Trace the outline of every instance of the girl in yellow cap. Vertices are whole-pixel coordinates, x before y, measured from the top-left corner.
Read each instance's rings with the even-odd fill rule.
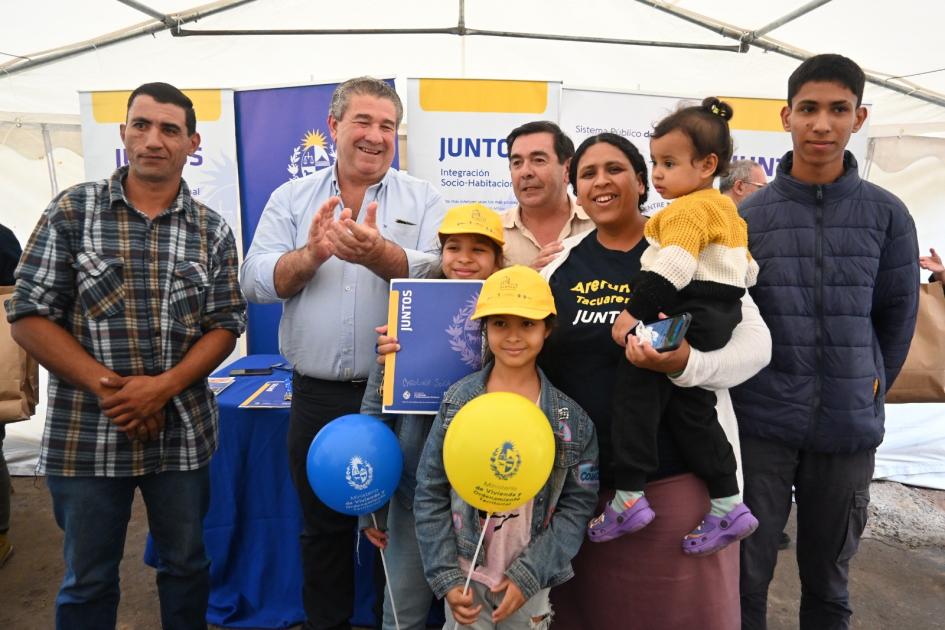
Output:
[[[420,461],[414,505],[417,538],[427,580],[437,597],[445,597],[456,622],[475,628],[548,628],[551,622],[549,589],[572,578],[571,560],[581,544],[588,519],[594,510],[598,485],[597,442],[593,424],[579,405],[553,387],[535,363],[549,333],[556,311],[549,284],[530,268],[515,266],[494,273],[483,285],[472,319],[480,319],[493,359],[480,371],[463,378],[448,390],[429,434]],[[483,553],[473,558],[484,525],[483,516],[451,489],[443,463],[443,443],[448,426],[460,408],[479,395],[493,392],[513,392],[536,402],[550,422],[555,435],[555,463],[551,476],[533,499],[512,511],[493,514],[485,524]],[[470,591],[463,593],[465,577],[473,569]]]
[[[370,378],[360,412],[375,415],[389,421],[395,429],[404,457],[404,466],[401,481],[385,514],[377,513],[380,528],[374,527],[369,514],[361,519],[361,527],[370,541],[379,548],[384,549],[390,575],[389,590],[385,590],[383,629],[391,630],[399,626],[401,630],[425,628],[430,607],[435,598],[425,579],[414,529],[413,504],[418,462],[431,422],[430,415],[381,415],[382,399],[380,386],[383,382],[383,355]],[[447,212],[438,231],[441,247],[441,263],[436,278],[484,280],[502,267],[504,232],[499,215],[484,205],[476,203],[454,207]],[[378,353],[382,355],[399,350],[396,338],[386,335],[387,326],[378,327]]]

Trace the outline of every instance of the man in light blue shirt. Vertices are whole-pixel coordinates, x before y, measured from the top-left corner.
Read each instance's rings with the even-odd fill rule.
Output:
[[[249,300],[258,303],[284,302],[284,310],[279,329],[280,350],[295,368],[288,440],[290,465],[306,523],[301,538],[304,583],[305,629],[347,628],[353,609],[354,582],[351,556],[357,519],[333,512],[313,494],[306,477],[306,456],[311,440],[320,428],[339,415],[358,412],[374,356],[375,327],[386,322],[389,278],[425,276],[438,260],[436,234],[446,207],[433,185],[391,169],[403,108],[397,93],[385,82],[362,76],[339,85],[332,97],[328,125],[338,153],[334,167],[285,184],[274,190],[258,224],[252,244],[241,269],[241,287]]]

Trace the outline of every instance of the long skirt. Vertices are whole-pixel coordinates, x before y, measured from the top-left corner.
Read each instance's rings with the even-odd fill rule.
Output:
[[[551,596],[555,630],[590,630],[616,628],[631,630],[673,630],[685,628],[699,628],[703,630],[737,630],[740,624],[739,581],[739,544],[735,543],[713,555],[692,558],[682,553],[681,538],[697,526],[709,508],[709,497],[703,481],[691,474],[684,474],[649,483],[644,491],[657,517],[642,530],[605,543],[591,543],[586,539],[573,562],[575,576],[568,582],[552,589]],[[613,489],[601,489],[598,514],[613,495]]]

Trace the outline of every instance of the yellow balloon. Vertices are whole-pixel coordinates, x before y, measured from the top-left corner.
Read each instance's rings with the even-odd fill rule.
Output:
[[[462,407],[451,422],[444,440],[443,453],[444,465],[450,484],[464,501],[486,512],[507,511],[527,502],[542,488],[551,473],[555,452],[554,436],[549,421],[538,406],[521,395],[504,392],[497,392],[480,395]]]

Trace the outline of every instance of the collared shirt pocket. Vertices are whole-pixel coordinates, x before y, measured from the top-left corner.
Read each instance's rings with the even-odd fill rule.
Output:
[[[390,220],[384,227],[382,232],[382,236],[406,249],[417,249],[423,245],[418,242],[420,235],[420,226],[413,223],[411,219]]]
[[[201,263],[192,261],[178,261],[175,265],[169,295],[169,305],[171,316],[182,325],[193,328],[199,326],[209,284],[209,276],[205,265]]]
[[[103,256],[97,252],[78,252],[73,266],[76,271],[76,282],[78,298],[88,319],[101,320],[121,314],[124,310],[125,293],[124,286],[124,258],[113,256]]]

